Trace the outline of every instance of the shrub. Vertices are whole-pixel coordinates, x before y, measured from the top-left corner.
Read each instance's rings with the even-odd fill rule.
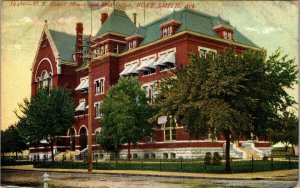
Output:
[[[207,152],[205,155],[204,160],[205,165],[210,165],[212,160],[212,153],[211,152]]]
[[[213,160],[212,164],[215,165],[221,165],[221,161],[222,159],[221,155],[217,152],[214,152],[213,155],[212,161]]]

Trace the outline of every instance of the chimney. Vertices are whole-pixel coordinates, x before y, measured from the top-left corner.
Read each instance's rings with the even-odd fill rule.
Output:
[[[136,26],[136,21],[137,13],[133,13],[134,23]]]
[[[108,14],[106,13],[101,13],[101,24],[102,26],[107,19],[108,17]]]
[[[81,65],[83,61],[82,57],[83,53],[83,23],[80,23],[80,22],[76,24],[76,40],[75,49],[74,60],[77,64],[79,66]]]

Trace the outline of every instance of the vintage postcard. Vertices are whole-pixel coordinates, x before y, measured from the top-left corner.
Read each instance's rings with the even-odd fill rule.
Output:
[[[2,172],[1,183],[6,186],[12,185],[38,187],[44,186],[55,187],[147,187],[249,187],[292,187],[297,185],[298,155],[298,127],[284,127],[284,120],[289,125],[298,120],[297,104],[298,100],[297,65],[299,57],[298,20],[299,1],[195,1],[148,0],[52,1],[5,1],[1,1],[1,110]],[[30,99],[46,89],[49,97],[58,87],[64,87],[72,99],[70,103],[61,98],[48,107],[45,101],[32,105],[24,103],[25,98]],[[253,66],[246,63],[260,60],[271,66],[258,67],[267,70],[258,75],[256,71],[236,73],[250,70]],[[193,72],[198,70],[196,63],[208,61],[207,71]],[[233,66],[230,62],[242,62],[250,69]],[[227,66],[214,67],[221,58]],[[273,118],[276,125],[282,123],[282,127],[274,126],[267,120]],[[209,178],[203,182],[185,178]],[[63,174],[58,171],[48,169],[62,169],[67,173]],[[183,69],[194,63],[194,69]],[[277,100],[266,100],[271,96],[276,96]],[[160,80],[177,77],[169,82]],[[86,174],[87,169],[97,174]],[[243,53],[252,50],[253,55]],[[230,65],[237,70],[229,70]],[[289,136],[284,133],[292,130]],[[14,129],[15,133],[6,133]],[[270,72],[274,73],[272,81]],[[263,179],[263,183],[255,179]],[[142,96],[137,95],[142,90]],[[17,104],[23,104],[24,109]]]

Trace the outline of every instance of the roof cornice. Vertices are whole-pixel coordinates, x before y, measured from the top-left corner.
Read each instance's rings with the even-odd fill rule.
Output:
[[[118,55],[121,56],[129,54],[142,49],[146,48],[150,46],[155,45],[161,42],[163,42],[170,39],[175,38],[182,35],[186,34],[190,34],[192,35],[201,37],[217,41],[241,47],[248,48],[256,50],[263,50],[260,48],[256,47],[240,43],[233,41],[220,38],[203,34],[187,30],[186,30],[175,34],[168,37],[165,37],[157,40],[151,43],[145,44],[145,45],[134,48],[121,54]]]

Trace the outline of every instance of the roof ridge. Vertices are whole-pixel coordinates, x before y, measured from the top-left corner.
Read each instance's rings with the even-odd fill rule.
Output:
[[[66,33],[68,32],[63,31],[59,31],[52,29],[47,29],[50,31],[61,33],[66,34],[71,36],[75,36],[76,38],[76,34]]]

